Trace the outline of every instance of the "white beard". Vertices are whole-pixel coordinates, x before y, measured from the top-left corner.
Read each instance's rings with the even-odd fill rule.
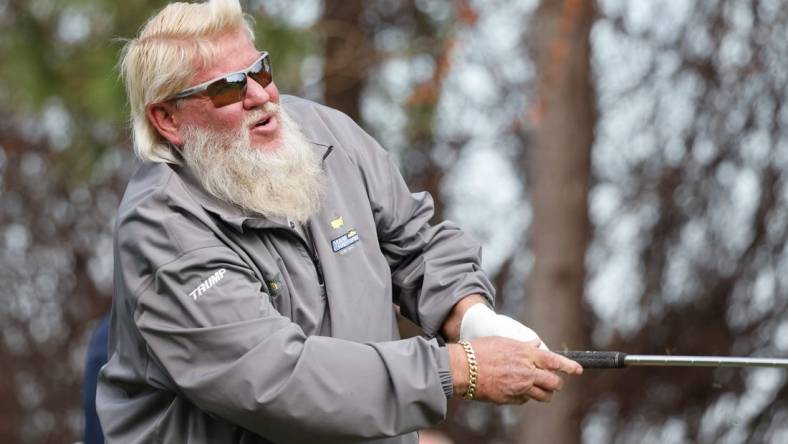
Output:
[[[182,151],[183,158],[204,188],[216,197],[239,206],[248,212],[269,217],[284,217],[303,223],[319,209],[322,191],[323,177],[321,161],[294,121],[276,104],[269,102],[261,112],[251,114],[237,131],[224,133],[195,127],[186,128],[184,132],[185,142]],[[276,146],[263,148],[251,147],[248,127],[266,113],[275,113],[279,127],[279,140]]]

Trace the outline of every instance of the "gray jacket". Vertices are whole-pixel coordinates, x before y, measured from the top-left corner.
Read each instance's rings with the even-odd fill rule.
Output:
[[[447,399],[452,393],[447,350],[434,339],[417,338],[399,340],[393,304],[434,338],[453,305],[464,296],[478,292],[492,298],[493,288],[480,268],[480,246],[450,222],[429,225],[434,206],[428,193],[411,194],[387,153],[343,113],[305,100],[284,96],[281,104],[300,125],[322,158],[328,186],[320,209],[303,231],[292,228],[287,221],[245,216],[240,210],[205,193],[187,169],[165,164],[143,164],[131,179],[118,212],[115,235],[115,279],[109,359],[100,376],[96,405],[108,442],[215,443],[357,442],[372,439],[387,443],[416,442],[416,431],[445,418]]]

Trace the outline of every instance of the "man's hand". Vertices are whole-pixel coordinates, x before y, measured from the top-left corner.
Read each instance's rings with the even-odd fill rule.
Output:
[[[460,327],[460,340],[470,340],[483,337],[492,336],[500,336],[524,342],[539,340],[537,346],[545,350],[550,350],[534,331],[516,320],[504,315],[497,314],[485,304],[478,303],[469,307],[463,315]]]
[[[576,375],[582,374],[582,367],[575,362],[555,353],[537,348],[538,341],[523,342],[501,337],[484,337],[471,341],[478,363],[478,377],[474,399],[501,404],[522,404],[531,399],[544,402],[550,401],[554,393],[562,388],[562,379],[555,372]],[[462,395],[467,391],[469,382],[469,368],[465,352],[459,344],[449,344],[449,352],[455,393]]]

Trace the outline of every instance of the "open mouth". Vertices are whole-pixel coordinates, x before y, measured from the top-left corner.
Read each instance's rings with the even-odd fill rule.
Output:
[[[254,127],[263,127],[268,125],[271,121],[272,120],[272,116],[268,115],[270,116],[267,116],[255,123]]]

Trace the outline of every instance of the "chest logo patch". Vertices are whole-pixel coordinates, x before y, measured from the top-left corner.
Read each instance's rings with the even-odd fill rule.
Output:
[[[348,230],[348,232],[341,236],[332,240],[331,242],[332,246],[332,252],[337,253],[343,251],[357,243],[360,239],[358,232],[354,229]]]
[[[344,222],[343,217],[338,217],[330,221],[330,225],[332,229],[338,229],[344,226]]]
[[[200,285],[188,294],[194,301],[197,301],[199,297],[209,290],[225,277],[226,271],[224,268],[221,268],[212,275],[207,279],[200,284]]]

